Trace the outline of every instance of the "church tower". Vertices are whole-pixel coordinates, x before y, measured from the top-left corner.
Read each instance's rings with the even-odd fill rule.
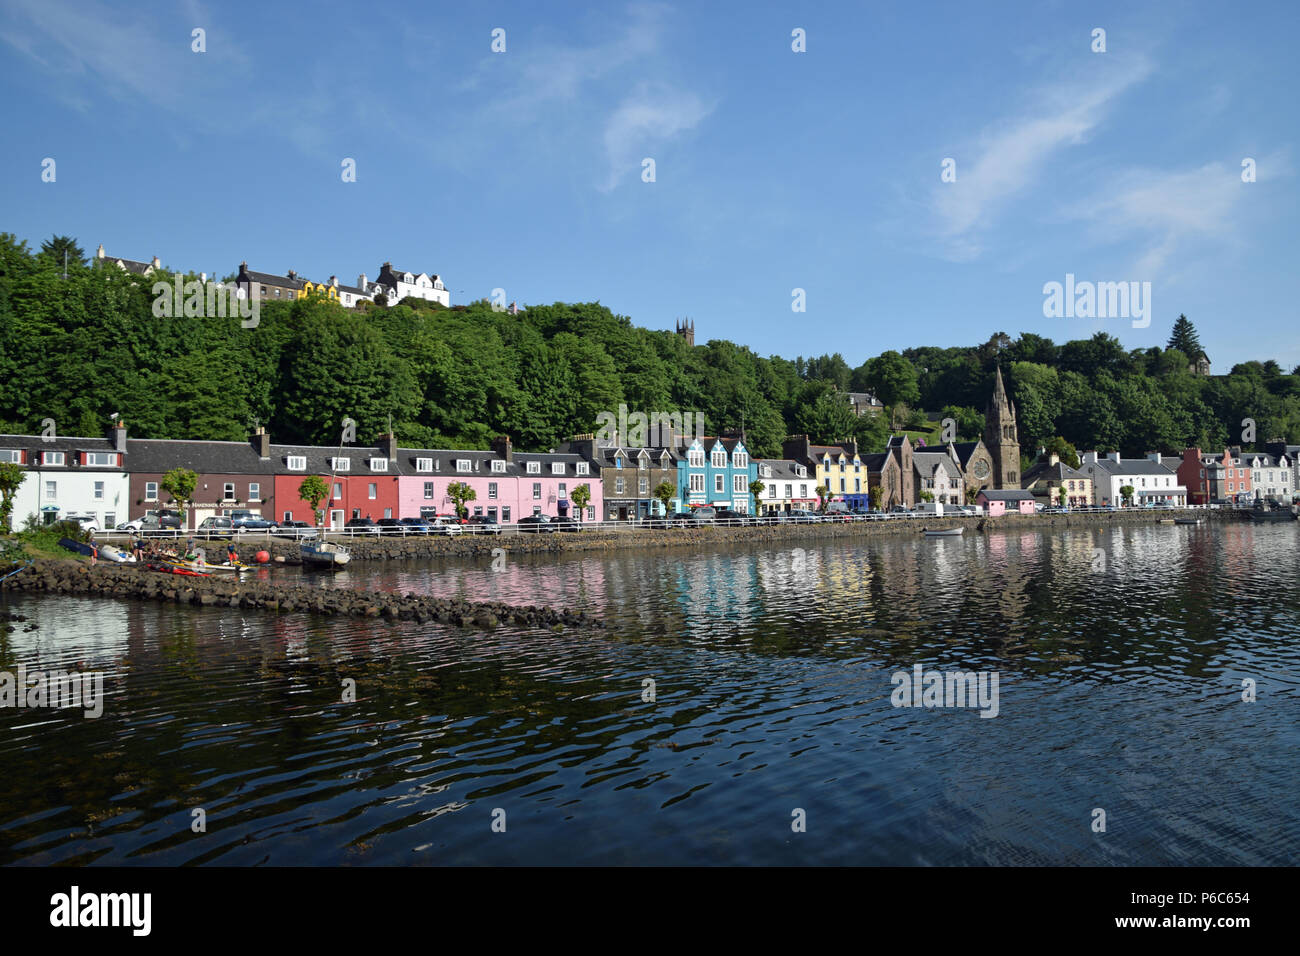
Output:
[[[684,321],[678,320],[676,324],[676,333],[684,338],[688,346],[694,346],[694,322],[690,318]]]
[[[993,394],[987,407],[984,443],[993,459],[993,487],[997,489],[1017,489],[1021,488],[1020,463],[1020,453],[1016,428],[1015,409],[1006,392],[999,364],[997,370]]]

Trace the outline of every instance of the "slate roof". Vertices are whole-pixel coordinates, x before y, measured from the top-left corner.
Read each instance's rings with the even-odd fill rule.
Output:
[[[73,460],[75,453],[83,451],[100,452],[117,452],[112,441],[105,438],[93,438],[74,436],[59,436],[49,442],[42,441],[41,436],[0,434],[0,450],[27,450],[29,464],[21,467],[34,470],[38,467],[43,471],[94,471],[121,472],[132,466],[129,454],[123,460],[127,465],[108,466],[75,464]],[[64,452],[65,458],[63,466],[39,464],[39,453],[46,451]]]
[[[914,471],[927,477],[932,476],[937,468],[941,468],[949,477],[961,477],[961,472],[957,465],[947,453],[926,450],[913,453],[913,465]]]
[[[1004,490],[986,489],[979,492],[979,495],[991,501],[1011,501],[1034,500],[1033,494],[1026,490]]]
[[[142,262],[118,257],[107,256],[101,261],[120,265],[127,271],[139,275],[143,275],[152,268],[154,268],[152,262]]]
[[[1113,475],[1147,475],[1168,476],[1174,474],[1176,469],[1162,463],[1157,463],[1149,459],[1121,459],[1120,463],[1107,458],[1099,458],[1096,463],[1099,467]]]
[[[873,472],[880,473],[888,463],[892,456],[886,452],[867,454],[869,455],[861,456],[861,461],[867,468],[869,472]]]
[[[1084,473],[1073,468],[1062,462],[1051,464],[1039,462],[1022,474],[1022,485],[1028,485],[1040,480],[1057,481],[1081,480],[1092,481],[1091,477]]]
[[[762,459],[757,462],[760,467],[758,481],[810,481],[814,476],[806,471],[802,476],[797,473],[796,467],[802,463],[787,459]],[[765,476],[761,472],[761,467],[765,465],[771,467],[771,475]]]

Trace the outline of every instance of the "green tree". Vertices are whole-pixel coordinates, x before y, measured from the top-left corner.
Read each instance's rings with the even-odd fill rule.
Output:
[[[323,515],[320,509],[321,503],[328,499],[330,493],[330,489],[326,481],[319,475],[307,475],[300,483],[298,489],[299,499],[309,504],[312,510],[313,518],[313,526],[320,526],[323,522]]]
[[[170,469],[162,478],[159,483],[161,488],[168,493],[176,504],[182,515],[182,527],[187,526],[189,521],[189,509],[194,500],[198,475],[192,470],[181,467]]]
[[[41,255],[45,257],[61,270],[66,263],[69,270],[84,267],[86,256],[84,252],[73,237],[54,235],[48,240],[43,241],[41,245]]]
[[[585,511],[591,499],[591,490],[589,484],[583,483],[576,486],[570,493],[570,497],[577,509],[579,521],[583,520]]]
[[[755,504],[754,514],[761,514],[763,509],[762,500],[762,496],[767,486],[761,481],[755,480],[749,483],[749,493],[753,497]]]
[[[1195,361],[1205,355],[1193,324],[1181,313],[1173,326],[1167,346],[1168,349],[1181,351],[1191,361]]]
[[[1135,490],[1134,486],[1130,485],[1125,485],[1120,488],[1120,492],[1123,503],[1126,506],[1131,506]]]
[[[897,351],[890,350],[868,361],[863,368],[862,381],[884,405],[889,406],[902,402],[911,405],[919,404],[920,398],[916,367]]]
[[[872,511],[879,511],[883,494],[883,487],[877,484],[869,487],[868,494],[870,507]]]
[[[653,490],[653,495],[661,504],[663,512],[666,516],[669,512],[669,506],[676,493],[676,487],[672,482],[665,480],[659,483]]]
[[[815,492],[819,498],[818,509],[824,512],[829,502],[828,498],[830,491],[829,486],[818,484],[815,489]]]
[[[1044,451],[1048,454],[1056,454],[1060,461],[1072,468],[1077,469],[1081,466],[1077,450],[1070,442],[1059,436],[1055,436],[1044,443]]]
[[[14,463],[5,462],[0,464],[0,532],[8,533],[12,531],[12,524],[11,519],[13,507],[13,499],[18,488],[26,478],[26,471],[20,466]]]
[[[447,496],[453,501],[457,517],[465,518],[467,513],[466,502],[476,500],[478,494],[471,486],[463,482],[451,482],[447,488]]]

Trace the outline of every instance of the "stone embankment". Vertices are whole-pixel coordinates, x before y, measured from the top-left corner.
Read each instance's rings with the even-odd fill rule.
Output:
[[[0,591],[91,596],[185,604],[204,607],[259,609],[276,612],[302,612],[336,616],[374,618],[488,628],[504,625],[530,628],[601,627],[604,623],[582,612],[571,612],[542,607],[518,607],[495,603],[478,603],[413,595],[329,587],[273,583],[260,580],[237,581],[233,577],[190,577],[165,574],[130,565],[99,564],[92,568],[83,560],[72,558],[66,560],[38,559],[35,564],[1,584]]]
[[[923,528],[965,527],[968,534],[1106,527],[1171,521],[1174,515],[1193,514],[1212,520],[1228,520],[1216,512],[1201,511],[1185,512],[1139,510],[1074,513],[1054,515],[1006,515],[993,518],[947,516],[886,520],[731,527],[717,526],[655,530],[634,527],[548,533],[404,537],[366,536],[339,539],[350,551],[354,561],[414,560],[444,557],[489,556],[497,548],[509,554],[548,554],[600,550],[694,547],[751,542],[766,545],[777,542],[856,537],[920,536]],[[273,558],[288,563],[300,563],[298,543],[277,537],[242,536],[235,542],[241,556],[247,562],[257,550],[267,550]]]

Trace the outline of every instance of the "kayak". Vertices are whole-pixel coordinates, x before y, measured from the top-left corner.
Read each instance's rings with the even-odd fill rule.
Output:
[[[94,552],[94,548],[87,543],[75,541],[66,537],[59,540],[59,545],[67,550],[88,556]]]
[[[147,568],[152,571],[179,575],[194,576],[210,576],[210,572],[203,570],[198,570],[177,564],[166,562],[148,563]]]

